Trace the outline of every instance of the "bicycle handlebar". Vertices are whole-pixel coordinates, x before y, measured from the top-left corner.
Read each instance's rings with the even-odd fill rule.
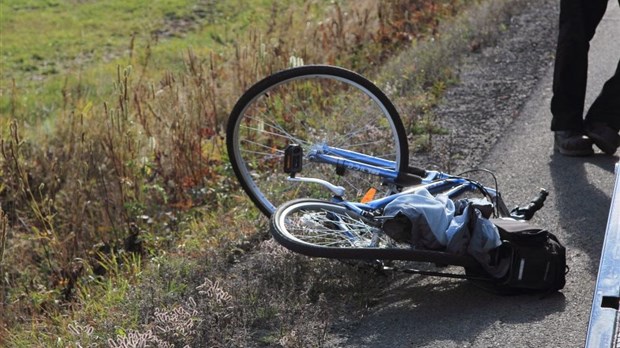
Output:
[[[543,188],[541,188],[536,198],[535,198],[526,206],[522,208],[518,206],[513,209],[510,213],[511,217],[520,220],[530,220],[536,212],[542,208],[546,199],[548,195],[548,191]]]

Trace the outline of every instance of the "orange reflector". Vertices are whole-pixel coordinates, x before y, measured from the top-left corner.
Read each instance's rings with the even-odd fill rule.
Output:
[[[375,188],[370,188],[366,193],[361,200],[361,203],[367,203],[373,200],[375,195],[377,191]]]

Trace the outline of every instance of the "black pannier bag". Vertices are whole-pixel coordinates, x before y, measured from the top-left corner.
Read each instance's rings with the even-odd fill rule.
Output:
[[[552,292],[564,288],[567,271],[566,258],[566,249],[553,234],[528,222],[509,219],[492,219],[500,234],[502,241],[501,254],[508,258],[510,265],[507,273],[500,281],[500,286],[515,290]]]

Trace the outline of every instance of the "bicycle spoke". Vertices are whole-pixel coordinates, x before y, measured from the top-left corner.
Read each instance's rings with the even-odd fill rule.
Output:
[[[356,197],[370,187],[382,185],[383,178],[356,170],[336,171],[334,166],[308,160],[311,149],[325,145],[344,149],[394,162],[395,166],[391,169],[398,170],[407,160],[406,138],[398,115],[389,101],[372,83],[351,72],[339,68],[320,66],[304,66],[269,77],[254,86],[243,95],[233,109],[227,130],[227,147],[235,172],[243,187],[255,203],[265,214],[270,215],[278,205],[291,199],[303,197],[329,198],[331,193],[320,186],[287,181],[287,174],[281,172],[283,152],[289,144],[300,144],[306,155],[302,175],[322,179],[335,184],[344,186],[348,196]]]
[[[312,212],[300,211],[288,219],[290,223],[289,230],[293,232],[300,240],[323,246],[356,247],[370,246],[373,240],[373,236],[376,232],[376,229],[369,226],[361,221],[353,219],[345,214],[335,213],[331,211],[324,210],[322,211]]]
[[[271,124],[262,120],[258,120],[258,121],[266,124],[273,129],[281,131],[281,133],[268,132],[263,129],[250,127],[246,126],[240,126],[241,129],[247,129],[254,130],[263,134],[264,135],[271,135],[282,138],[287,139],[293,139],[296,143],[301,144],[307,144],[309,143],[301,139],[295,137],[289,133],[280,126],[276,124]],[[257,120],[254,118],[248,118],[251,120]]]

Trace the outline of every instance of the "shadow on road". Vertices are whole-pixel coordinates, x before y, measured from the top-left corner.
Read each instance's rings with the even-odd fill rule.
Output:
[[[562,292],[555,293],[541,300],[541,295],[499,296],[477,288],[472,282],[419,276],[402,277],[398,279],[378,296],[379,302],[368,310],[365,319],[356,324],[355,333],[344,340],[343,346],[370,346],[375,347],[472,346],[495,339],[495,332],[528,332],[539,336],[529,338],[533,343],[547,339],[544,333],[530,330],[538,325],[545,326],[549,317],[560,316],[564,312],[572,308]],[[548,226],[568,248],[569,266],[572,258],[584,257],[585,272],[596,274],[610,206],[611,190],[606,189],[618,158],[602,155],[580,158],[572,158],[554,154],[550,157],[548,162],[551,179],[550,200],[557,210],[559,227]],[[518,338],[510,337],[506,342],[513,342]],[[500,347],[504,342],[496,342]]]
[[[363,326],[358,328],[353,338],[346,342],[346,346],[392,347],[397,346],[415,347],[422,346],[442,346],[442,342],[471,343],[478,339],[482,332],[488,331],[489,327],[498,327],[541,321],[551,314],[564,311],[566,301],[563,293],[555,293],[541,300],[541,295],[498,296],[478,288],[473,284],[467,281],[442,280],[429,283],[422,277],[413,277],[404,284],[391,288],[381,296],[381,303],[370,309],[372,320],[364,320]]]
[[[551,157],[549,164],[550,173],[553,184],[553,189],[560,227],[566,233],[561,236],[564,244],[569,248],[577,248],[588,254],[590,259],[587,271],[596,273],[598,269],[598,264],[608,218],[612,191],[606,192],[600,189],[601,185],[597,185],[601,175],[613,177],[614,167],[619,158],[599,154],[589,157],[578,158],[563,156],[555,153]]]

